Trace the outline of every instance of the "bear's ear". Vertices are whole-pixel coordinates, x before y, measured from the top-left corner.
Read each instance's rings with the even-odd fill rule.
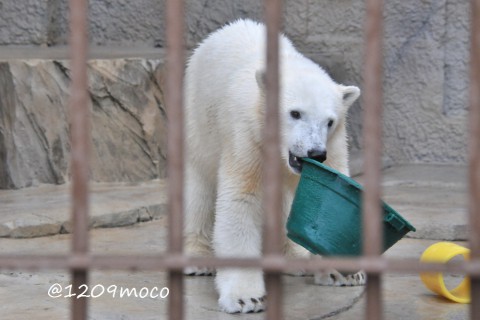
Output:
[[[348,86],[340,85],[340,90],[342,94],[343,106],[344,110],[347,111],[350,106],[354,103],[359,96],[360,94],[360,90],[358,87],[354,86]]]
[[[262,70],[257,70],[255,75],[258,87],[259,87],[261,91],[265,91],[266,85],[266,76],[264,71]]]

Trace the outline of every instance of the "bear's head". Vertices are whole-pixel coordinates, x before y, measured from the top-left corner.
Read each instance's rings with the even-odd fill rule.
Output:
[[[281,72],[280,117],[282,145],[281,149],[282,157],[286,162],[287,167],[295,174],[300,174],[302,167],[302,158],[307,157],[323,162],[328,158],[327,144],[336,135],[343,135],[342,139],[346,140],[345,130],[345,119],[348,109],[360,95],[360,88],[353,86],[346,86],[335,83],[325,71],[312,63],[312,65],[295,68],[282,68]],[[265,73],[259,70],[256,75],[257,83],[261,91],[265,91]]]

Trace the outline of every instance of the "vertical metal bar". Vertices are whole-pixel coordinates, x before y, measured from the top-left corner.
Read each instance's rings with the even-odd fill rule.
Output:
[[[480,259],[480,0],[471,0],[471,41],[470,68],[471,72],[470,77],[470,96],[469,127],[470,132],[469,143],[469,184],[470,188],[469,199],[470,221],[470,237],[471,259]],[[471,319],[480,319],[480,277],[471,277],[471,310],[470,308]]]
[[[168,135],[167,146],[168,162],[167,160],[169,207],[169,221],[168,252],[172,255],[181,255],[183,250],[183,194],[184,172],[184,159],[183,95],[184,53],[184,0],[167,0],[166,5],[166,27],[167,61],[166,102],[168,125]],[[169,271],[169,319],[180,320],[184,318],[183,307],[183,275],[181,271]]]
[[[71,155],[72,185],[71,193],[72,201],[72,210],[73,232],[72,249],[74,254],[87,254],[89,245],[88,222],[88,205],[89,201],[88,190],[90,144],[90,131],[87,83],[87,59],[88,43],[87,26],[88,4],[87,0],[70,0],[70,46],[71,68],[71,90],[70,99],[71,143],[72,148]],[[72,319],[87,319],[87,298],[72,298]],[[83,284],[87,284],[88,272],[84,269],[73,269],[72,274],[72,283],[75,294],[79,294],[79,287]]]
[[[264,245],[264,255],[270,255],[281,254],[284,241],[282,231],[283,227],[282,182],[280,149],[279,100],[280,81],[279,58],[279,34],[281,22],[281,0],[265,0],[266,31],[267,35],[266,58],[266,113],[264,137],[264,206],[265,210]],[[280,273],[266,273],[266,286],[268,297],[267,319],[283,319],[282,300],[283,292]]]
[[[366,0],[366,37],[364,77],[364,111],[363,124],[365,176],[365,191],[363,195],[363,252],[368,257],[380,256],[383,243],[383,235],[382,231],[380,198],[381,194],[381,162],[382,144],[381,140],[382,130],[382,64],[383,60],[382,51],[383,23],[383,0]],[[375,320],[382,318],[381,284],[381,275],[369,273],[366,291],[367,300],[366,319]]]

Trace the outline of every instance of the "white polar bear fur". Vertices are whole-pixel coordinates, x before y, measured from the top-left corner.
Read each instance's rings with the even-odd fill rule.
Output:
[[[262,161],[262,139],[265,107],[262,72],[265,68],[265,29],[263,25],[249,20],[239,20],[214,32],[200,44],[191,57],[187,66],[185,85],[187,141],[186,174],[186,217],[185,222],[186,252],[192,255],[215,255],[223,257],[257,257],[261,255],[262,207],[261,175]],[[283,175],[284,187],[284,216],[288,214],[299,177],[289,166],[289,151],[300,157],[307,156],[307,151],[313,148],[328,149],[326,164],[345,174],[349,174],[345,116],[348,108],[358,97],[360,89],[337,84],[318,66],[298,52],[286,37],[280,36],[281,85],[280,108],[281,134],[282,141],[281,150],[285,168]],[[262,271],[257,270],[219,269],[216,276],[220,308],[227,312],[263,311],[265,290]],[[289,241],[285,245],[286,255],[305,255],[306,251]],[[196,274],[206,274],[212,271],[189,267],[185,273]],[[296,120],[289,114],[293,110],[301,111],[302,119]],[[329,130],[327,122],[334,119],[334,124]]]

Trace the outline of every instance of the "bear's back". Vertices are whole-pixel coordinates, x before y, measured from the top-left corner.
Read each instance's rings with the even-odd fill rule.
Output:
[[[196,162],[205,164],[205,170],[217,166],[220,153],[225,145],[233,146],[238,144],[242,145],[244,141],[261,141],[263,115],[260,89],[256,79],[256,71],[265,70],[265,49],[266,31],[264,25],[250,20],[238,20],[214,32],[199,44],[188,61],[186,73],[185,88],[187,131],[187,144],[192,152],[190,156],[196,158]],[[282,64],[297,64],[297,59],[301,66],[306,60],[293,46],[291,42],[285,36],[279,35]]]
[[[250,107],[257,103],[259,90],[255,75],[257,71],[265,69],[265,49],[266,31],[264,25],[254,21],[241,19],[231,23],[209,35],[194,51],[187,64],[186,77],[186,89],[187,108],[201,109],[206,108],[214,108],[218,106],[235,108]],[[280,41],[281,55],[284,57],[289,56],[304,59],[295,49],[289,40],[285,36],[280,35]],[[220,114],[210,110],[210,114]],[[222,117],[226,116],[223,111]]]

